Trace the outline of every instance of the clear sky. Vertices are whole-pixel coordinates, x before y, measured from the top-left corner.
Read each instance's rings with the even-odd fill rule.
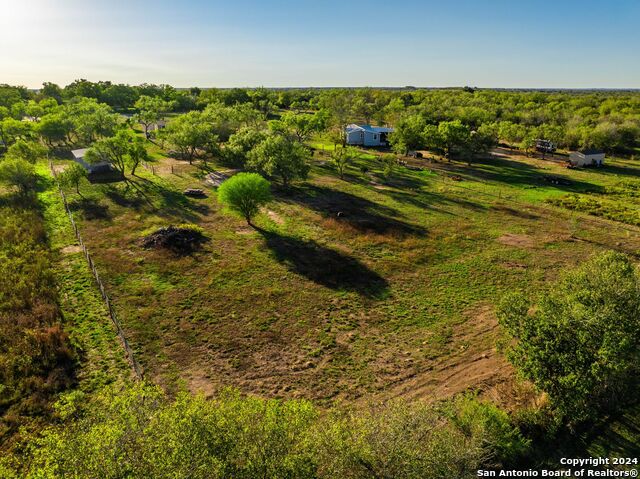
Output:
[[[64,85],[77,78],[130,83],[168,83],[178,87],[283,86],[437,86],[607,88],[640,88],[640,0],[388,0],[346,1],[324,0],[154,0],[0,0],[0,82],[38,87],[46,80]]]

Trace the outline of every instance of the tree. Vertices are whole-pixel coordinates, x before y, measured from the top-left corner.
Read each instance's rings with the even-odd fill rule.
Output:
[[[303,179],[306,178],[310,169],[309,162],[310,154],[309,150],[299,143],[290,140],[280,135],[270,135],[253,149],[248,155],[249,159],[247,166],[252,169],[270,177],[279,177],[282,182],[284,187],[288,188],[291,181],[297,178]]]
[[[88,178],[88,173],[86,169],[81,165],[79,163],[73,162],[61,173],[57,177],[59,182],[62,186],[69,187],[73,186],[78,194],[81,195],[79,188],[79,186],[82,180]]]
[[[217,138],[207,122],[202,112],[195,111],[191,111],[178,117],[169,123],[162,133],[163,138],[178,151],[180,157],[187,160],[191,164],[197,155],[199,150],[203,150],[213,143],[217,143]]]
[[[45,143],[51,146],[59,144],[70,144],[72,140],[71,136],[74,129],[73,121],[62,111],[56,111],[42,117],[40,121],[35,125],[35,129]]]
[[[134,115],[133,119],[144,127],[145,138],[149,138],[149,127],[163,119],[163,114],[173,108],[172,103],[166,101],[159,97],[152,97],[143,95],[135,102],[135,106],[139,111]]]
[[[256,173],[238,173],[222,183],[218,190],[218,197],[219,201],[232,211],[236,212],[242,215],[250,226],[252,224],[252,220],[259,211],[261,207],[268,203],[272,198],[270,188],[270,183],[260,175]]]
[[[467,138],[465,143],[461,145],[461,148],[463,155],[466,159],[469,166],[471,166],[473,159],[479,155],[488,153],[495,145],[497,141],[494,135],[493,131],[483,131],[482,127],[477,131],[472,131]]]
[[[0,161],[0,183],[13,187],[16,187],[21,195],[25,195],[35,188],[37,181],[37,177],[34,165],[23,159],[19,158],[8,158]]]
[[[288,112],[282,115],[281,120],[284,125],[290,130],[297,140],[301,143],[305,142],[313,133],[321,131],[326,127],[327,119],[327,115],[325,111],[321,111],[313,114],[303,113],[297,113]]]
[[[47,149],[39,143],[35,141],[27,141],[20,139],[8,148],[5,158],[22,159],[32,164],[36,163],[37,160],[43,158],[47,153]]]
[[[351,147],[341,147],[336,149],[331,153],[331,158],[338,172],[341,179],[344,179],[344,174],[348,166],[352,163],[353,159],[358,158],[358,152],[355,148]]]
[[[144,161],[148,161],[149,155],[145,146],[143,139],[135,135],[131,140],[128,151],[128,163],[131,169],[131,175],[135,175],[136,170],[139,165]]]
[[[441,122],[438,126],[438,131],[442,140],[445,156],[450,162],[454,152],[463,148],[469,140],[469,136],[471,132],[470,128],[459,120]]]
[[[244,167],[247,161],[247,157],[250,151],[267,138],[267,131],[251,127],[244,127],[232,134],[222,150],[222,157],[229,165],[240,167]]]
[[[397,163],[397,159],[395,155],[391,154],[385,154],[380,157],[380,159],[383,165],[383,174],[385,178],[389,179],[393,174],[395,170]]]
[[[400,121],[393,132],[389,136],[390,142],[394,151],[400,154],[406,154],[410,151],[422,148],[424,144],[423,130],[425,129],[426,123],[420,115],[413,115],[405,118]]]
[[[131,131],[122,129],[117,132],[113,137],[103,138],[94,143],[92,147],[86,152],[85,159],[90,163],[109,162],[125,179],[125,173],[127,166],[131,167],[131,174],[133,175],[139,163],[147,157],[146,150],[142,139],[136,136]]]
[[[579,422],[607,407],[620,405],[635,389],[640,368],[640,275],[629,258],[622,254],[610,251],[594,257],[575,270],[564,274],[557,284],[539,297],[534,309],[530,301],[518,293],[508,295],[501,303],[498,314],[500,323],[514,341],[508,352],[508,357],[524,376],[548,393],[555,408],[571,422]]]
[[[443,151],[444,142],[437,125],[426,125],[422,132],[422,139],[426,148],[433,151],[439,152]]]
[[[10,117],[0,120],[0,143],[2,143],[5,148],[7,148],[20,139],[25,139],[30,137],[32,131],[30,122],[23,122]]]
[[[120,116],[114,113],[108,105],[99,103],[94,99],[90,98],[80,98],[68,105],[65,109],[67,116],[73,123],[73,131],[76,137],[77,142],[84,145],[88,145],[94,142],[96,139],[113,135],[120,121]]]
[[[62,104],[63,101],[62,96],[62,90],[57,84],[49,82],[44,82],[43,87],[40,92],[41,95],[46,98],[51,98],[55,100],[58,104]]]

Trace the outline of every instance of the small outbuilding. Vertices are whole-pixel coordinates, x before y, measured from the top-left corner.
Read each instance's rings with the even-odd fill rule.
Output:
[[[572,166],[584,167],[585,166],[595,166],[599,167],[604,165],[605,154],[603,151],[594,149],[588,149],[586,150],[582,150],[571,152],[570,155],[569,161]]]
[[[72,150],[73,159],[87,170],[89,174],[96,173],[107,172],[112,171],[112,167],[110,163],[106,161],[95,163],[88,163],[85,159],[86,152],[88,151],[88,148],[83,148],[81,149]]]
[[[360,125],[352,124],[345,127],[346,143],[349,145],[355,145],[373,147],[383,147],[389,145],[388,138],[388,134],[394,131],[393,128],[383,127],[374,127],[370,125]]]

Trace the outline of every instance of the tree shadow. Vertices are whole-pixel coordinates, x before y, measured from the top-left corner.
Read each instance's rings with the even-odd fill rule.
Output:
[[[584,181],[578,180],[570,175],[553,175],[559,179],[566,180],[566,184],[555,184],[545,180],[545,171],[524,162],[493,155],[488,157],[475,159],[471,167],[456,163],[445,163],[445,169],[450,172],[454,172],[464,178],[471,178],[479,180],[523,186],[535,186],[546,187],[553,186],[559,190],[573,192],[596,191],[600,190],[600,186]]]
[[[83,197],[79,198],[74,198],[68,202],[69,208],[73,211],[81,212],[82,217],[88,220],[103,220],[101,219],[110,220],[111,218],[111,214],[107,205],[100,203],[96,198],[90,198]]]
[[[531,220],[540,218],[538,215],[520,210],[515,209],[504,205],[495,205],[491,207],[491,210],[508,214],[512,216],[517,217],[523,219],[529,219]]]
[[[193,199],[187,196],[182,192],[168,187],[159,182],[153,181],[146,180],[134,183],[134,187],[138,189],[143,196],[156,198],[157,202],[153,207],[159,216],[169,218],[178,218],[192,222],[197,220],[200,216],[208,214],[210,210],[209,206],[200,199]]]
[[[285,201],[301,204],[319,213],[326,218],[332,218],[338,221],[342,221],[360,232],[371,232],[381,234],[425,235],[427,232],[425,228],[398,219],[401,214],[393,208],[379,204],[361,197],[337,190],[321,186],[307,184],[292,190],[288,196],[280,198]]]
[[[181,192],[168,187],[156,181],[152,181],[144,178],[136,178],[127,182],[124,190],[113,185],[105,185],[104,190],[107,197],[116,204],[123,207],[132,208],[138,211],[152,212],[163,218],[182,220],[182,222],[196,222],[200,216],[208,214],[210,207],[201,200],[188,198]]]
[[[316,283],[334,290],[341,290],[352,291],[369,298],[382,299],[388,294],[389,285],[385,279],[356,259],[337,251],[320,245],[316,242],[311,240],[304,240],[289,236],[285,236],[256,227],[255,228],[264,237],[266,246],[271,250],[276,260],[285,265],[292,271],[303,276]]]
[[[108,184],[104,189],[104,194],[114,203],[119,206],[127,208],[132,208],[136,210],[142,209],[145,204],[145,198],[136,193],[131,194],[130,189],[123,191],[111,184]]]
[[[640,169],[627,166],[619,166],[606,163],[606,159],[604,165],[604,166],[600,168],[594,168],[594,170],[600,172],[615,175],[621,176],[640,177]]]

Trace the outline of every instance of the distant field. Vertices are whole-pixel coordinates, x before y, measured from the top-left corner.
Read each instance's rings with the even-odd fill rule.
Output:
[[[149,377],[172,390],[183,387],[208,394],[228,385],[266,396],[356,400],[362,396],[445,397],[472,387],[510,406],[524,399],[514,383],[512,370],[496,349],[500,337],[493,307],[505,292],[515,289],[539,290],[563,268],[576,265],[598,250],[612,248],[635,255],[640,248],[636,227],[550,205],[546,202],[568,194],[600,191],[624,181],[639,185],[640,170],[630,161],[614,160],[601,170],[568,170],[559,163],[516,156],[505,150],[470,167],[465,164],[412,160],[422,171],[398,167],[390,178],[383,178],[381,165],[373,155],[364,155],[343,180],[338,179],[323,151],[316,152],[311,177],[288,192],[276,190],[276,201],[257,219],[258,230],[247,227],[242,220],[224,213],[217,202],[215,189],[204,184],[202,170],[164,157],[162,150],[154,150],[156,177],[143,167],[132,184],[84,185],[81,198],[70,192],[81,230],[103,276],[139,361]],[[203,250],[186,258],[141,247],[141,237],[161,226],[187,222],[199,224],[210,238]],[[208,198],[191,200],[181,194],[186,187],[205,187]],[[568,181],[556,184],[546,176],[565,177]]]

